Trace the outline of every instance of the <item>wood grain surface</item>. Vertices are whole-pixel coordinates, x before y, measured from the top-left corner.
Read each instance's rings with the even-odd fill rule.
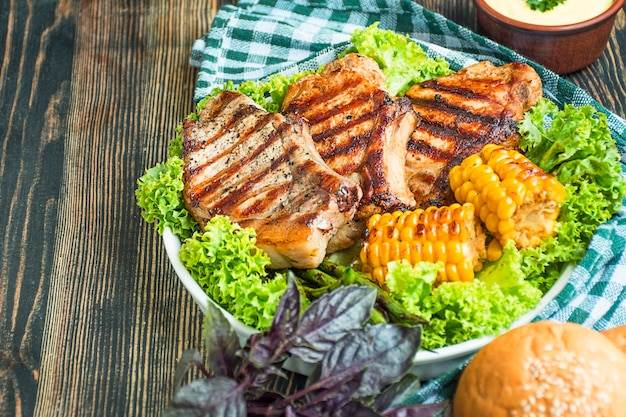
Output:
[[[0,8],[0,242],[0,416],[157,416],[170,398],[174,365],[184,349],[201,345],[201,314],[171,269],[159,236],[142,220],[134,196],[136,181],[144,170],[165,158],[166,145],[180,119],[193,109],[192,96],[196,73],[187,63],[193,41],[207,31],[218,7],[231,1],[189,0],[166,2],[158,0],[75,1],[71,0],[2,0]],[[626,115],[625,47],[626,43],[626,18],[621,10],[607,50],[598,61],[586,70],[566,77],[620,116]],[[469,28],[474,28],[474,8],[470,0],[425,0],[417,2]]]

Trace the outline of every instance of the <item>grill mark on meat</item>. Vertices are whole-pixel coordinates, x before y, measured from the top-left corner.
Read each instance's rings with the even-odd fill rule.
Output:
[[[265,169],[257,171],[251,176],[244,178],[239,177],[237,184],[238,186],[228,190],[220,199],[219,213],[229,213],[235,211],[235,209],[241,205],[243,201],[249,199],[253,186],[261,182],[279,167],[287,161],[287,155],[283,155],[273,160],[270,166]],[[289,182],[286,181],[282,183],[277,183],[262,190],[257,191],[257,195],[262,195],[266,198],[259,198],[255,199],[253,204],[248,206],[244,209],[237,210],[241,216],[252,216],[267,210],[273,200],[278,196],[285,193],[289,188]],[[233,169],[232,175],[236,175],[236,169]],[[202,196],[199,198],[206,198],[206,196]],[[210,214],[214,215],[218,212]]]
[[[454,106],[436,105],[421,101],[415,104],[420,108],[428,107],[454,115],[457,119],[457,123],[453,125],[446,124],[431,120],[418,111],[421,117],[420,124],[420,130],[435,137],[440,138],[454,144],[455,149],[460,142],[465,146],[472,146],[500,141],[515,133],[517,122],[510,119],[501,119],[470,112]],[[448,160],[454,156],[454,152],[447,152],[425,141],[412,136],[408,143],[408,150],[414,152],[427,153],[433,156],[440,154],[436,159]],[[469,130],[464,126],[470,126],[474,130]]]
[[[233,128],[234,124],[242,119],[249,112],[245,107],[239,106],[235,106],[233,113],[226,113],[230,116],[221,124],[220,129],[216,131],[212,138],[201,141],[188,141],[183,144],[183,149],[182,153],[183,157],[188,154],[195,152],[206,146],[206,144],[224,135]],[[234,97],[226,97],[223,103],[224,108],[228,108],[232,104],[235,99]],[[206,119],[212,119],[218,112],[211,112],[213,113],[202,115]],[[186,119],[184,128],[189,125],[196,122],[192,119]],[[207,161],[208,164],[214,161]],[[216,155],[217,158],[222,155]]]
[[[485,101],[489,101],[489,96],[481,93],[475,90],[472,90],[460,85],[448,85],[440,84],[437,79],[425,80],[421,85],[425,88],[429,88],[435,91],[438,91],[450,93],[456,96],[468,99],[477,99]]]
[[[422,140],[409,140],[408,147],[409,151],[417,153],[424,154],[428,155],[431,159],[435,160],[444,161],[451,160],[454,156],[454,152],[446,151],[440,148],[435,147],[428,143]]]
[[[358,108],[360,101],[367,98],[360,93],[353,97],[358,98],[355,103],[349,103],[343,102],[341,106],[334,106],[328,109],[328,99],[343,94],[350,90],[359,89],[361,80],[358,77],[353,79],[347,79],[343,85],[331,86],[324,91],[324,94],[311,95],[307,95],[305,99],[299,102],[297,106],[292,106],[283,110],[297,115],[307,114],[306,118],[312,127],[321,121],[327,119],[343,112],[348,108]],[[323,106],[324,112],[313,111],[310,109]]]
[[[323,139],[327,138],[337,132],[341,131],[344,126],[350,126],[356,124],[364,119],[372,117],[381,106],[378,100],[387,96],[384,91],[362,93],[353,94],[348,86],[340,91],[330,92],[320,97],[308,104],[307,119],[312,126],[315,126],[322,122],[333,118],[339,114],[349,121],[341,125],[331,131],[325,131],[315,132],[316,142]],[[329,94],[343,94],[351,96],[351,100],[342,102],[330,109],[326,109],[326,100],[323,98]],[[370,110],[362,111],[367,105],[372,106]],[[386,101],[385,104],[390,104]]]
[[[324,106],[326,94],[313,101],[307,113],[307,119],[312,126],[312,133],[314,141],[321,156],[334,170],[343,175],[348,175],[358,169],[362,163],[360,155],[364,153],[368,145],[368,141],[372,128],[376,123],[377,114],[381,110],[380,99],[387,96],[382,90],[374,94],[354,94],[351,101],[346,101],[341,105],[335,106],[329,110],[324,108],[319,109],[315,106]],[[343,117],[342,123],[337,123],[330,128],[326,128],[327,123],[323,123],[338,116]],[[346,89],[336,94],[349,94],[350,86]],[[352,80],[349,84],[355,84]]]
[[[238,203],[241,199],[245,197],[251,186],[260,181],[267,176],[288,158],[285,154],[275,159],[269,167],[255,173],[252,177],[242,178],[240,172],[241,166],[245,165],[257,158],[280,138],[280,130],[278,130],[269,135],[262,146],[252,147],[250,152],[246,153],[242,159],[230,163],[227,167],[207,181],[194,187],[194,191],[189,194],[192,204],[209,197],[213,190],[205,183],[227,182],[229,178],[237,177],[239,184],[238,188],[230,190],[226,198],[221,198],[224,203],[222,208],[227,211]],[[238,147],[246,143],[250,136],[261,130],[263,126],[267,125],[272,117],[270,113],[257,119],[255,124],[246,131],[238,134],[238,140],[221,152],[216,153],[214,158],[207,158],[206,162],[198,165],[195,169],[189,170],[191,175],[195,175],[220,159],[231,153]],[[221,137],[216,135],[212,138],[205,141],[203,147],[210,146]],[[237,121],[241,121],[243,113],[237,115],[238,119],[233,118],[228,125],[232,127]],[[284,129],[286,125],[281,125],[278,129]]]
[[[434,100],[417,99],[413,99],[412,102],[417,113],[422,118],[422,122],[426,122],[426,125],[420,123],[420,128],[428,125],[428,116],[430,112],[446,113],[457,120],[457,125],[459,121],[466,123],[476,123],[489,129],[502,127],[514,130],[517,122],[507,117],[503,117],[501,113],[491,114],[478,113],[456,105],[440,96],[435,96]],[[455,126],[446,126],[451,130],[455,129]],[[438,113],[437,116],[442,117]]]

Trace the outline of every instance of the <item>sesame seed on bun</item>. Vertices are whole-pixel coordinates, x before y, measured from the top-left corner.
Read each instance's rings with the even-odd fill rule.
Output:
[[[607,336],[578,324],[542,321],[528,324],[511,330],[497,337],[478,352],[462,373],[453,401],[453,417],[460,417],[541,417],[583,417],[596,416],[609,417],[626,416],[626,355]]]

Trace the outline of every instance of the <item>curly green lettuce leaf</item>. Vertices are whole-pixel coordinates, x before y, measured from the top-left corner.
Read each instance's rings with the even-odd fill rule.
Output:
[[[535,307],[542,297],[542,292],[523,279],[501,283],[498,281],[490,282],[477,279],[469,283],[459,282],[444,283],[434,289],[431,297],[425,300],[423,310],[429,314],[429,323],[424,329],[425,347],[431,349],[437,348],[486,336],[500,334],[512,325],[515,320]]]
[[[610,131],[605,114],[597,111],[593,106],[576,107],[567,103],[561,111],[551,100],[543,98],[527,113],[517,127],[522,137],[519,145],[529,159],[545,171],[553,174],[567,189],[567,200],[562,204],[556,237],[545,239],[539,247],[522,250],[524,272],[542,291],[547,291],[558,277],[565,263],[581,261],[587,246],[598,226],[612,217],[621,208],[626,192],[626,180],[623,175],[619,152]]]
[[[541,292],[535,288],[529,283],[523,280],[517,285],[505,287],[492,283],[488,283],[475,278],[472,282],[446,282],[433,289],[431,296],[423,300],[421,314],[430,322],[423,328],[423,346],[427,349],[434,349],[486,336],[499,334],[511,326],[516,319],[536,306],[541,298]]]
[[[183,238],[190,236],[199,226],[184,206],[182,200],[183,180],[182,182],[183,166],[182,158],[173,156],[169,158],[166,162],[158,164],[147,170],[143,176],[138,179],[135,193],[137,204],[142,210],[142,217],[149,223],[154,223],[158,233],[163,234],[165,228],[169,227],[175,235]]]
[[[409,311],[414,312],[420,310],[420,305],[424,298],[429,296],[441,265],[440,263],[419,262],[415,265],[411,265],[407,260],[388,262],[388,271],[385,277],[385,283],[394,297]]]
[[[257,104],[269,112],[278,112],[282,106],[288,87],[295,82],[304,76],[312,73],[316,71],[309,70],[296,73],[292,75],[284,75],[279,73],[271,75],[265,80],[256,81],[248,80],[236,85],[231,81],[225,82],[222,86],[214,88],[211,93],[199,101],[196,106],[198,112],[202,111],[208,101],[223,91],[237,91],[249,97]],[[323,70],[323,66],[317,69],[318,72]]]
[[[425,80],[452,73],[448,62],[442,58],[429,58],[423,48],[408,37],[393,31],[378,29],[378,22],[363,29],[356,29],[351,36],[351,42],[354,46],[347,49],[344,53],[358,52],[375,60],[378,64],[386,77],[386,86],[391,95],[402,95],[414,84]]]
[[[525,277],[522,268],[522,255],[515,245],[514,240],[508,240],[503,247],[502,256],[495,262],[486,262],[481,271],[477,272],[476,278],[486,283],[499,285],[503,288],[512,288],[520,285],[523,281]]]
[[[446,282],[433,287],[439,264],[421,263],[412,268],[408,262],[394,262],[389,264],[389,271],[386,277],[386,283],[392,293],[409,312],[425,318],[429,323],[423,326],[422,346],[427,349],[434,349],[489,335],[496,335],[508,328],[516,319],[536,306],[542,296],[541,292],[526,281],[521,273],[521,256],[511,241],[511,245],[506,245],[500,262],[487,266],[480,279],[475,279],[471,282]]]
[[[212,299],[244,324],[262,330],[269,328],[280,299],[287,286],[286,276],[279,274],[269,278],[266,268],[271,262],[266,253],[256,248],[256,235],[253,229],[241,227],[224,216],[218,215],[210,220],[203,231],[197,232],[184,241],[179,252],[179,258],[191,275]]]
[[[582,182],[594,183],[598,185],[604,199],[611,203],[610,209],[613,215],[620,209],[626,190],[626,184],[622,175],[621,158],[614,139],[612,138],[606,115],[589,105],[578,107],[567,103],[560,112],[556,104],[543,97],[534,108],[528,111],[518,127],[522,137],[519,146],[529,158],[545,171],[554,174],[562,184],[578,184]]]
[[[168,157],[182,157],[182,122],[176,127],[176,135],[170,142],[168,148]],[[197,113],[192,113],[187,117],[197,117]]]

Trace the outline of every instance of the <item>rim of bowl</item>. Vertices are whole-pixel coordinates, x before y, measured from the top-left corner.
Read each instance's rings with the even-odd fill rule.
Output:
[[[589,28],[601,23],[612,16],[618,13],[624,4],[625,0],[615,0],[611,6],[601,14],[584,21],[563,25],[551,25],[553,26],[531,24],[515,20],[500,13],[495,10],[483,0],[475,0],[476,5],[491,17],[508,25],[513,27],[530,31],[543,32],[564,32],[577,31]]]

